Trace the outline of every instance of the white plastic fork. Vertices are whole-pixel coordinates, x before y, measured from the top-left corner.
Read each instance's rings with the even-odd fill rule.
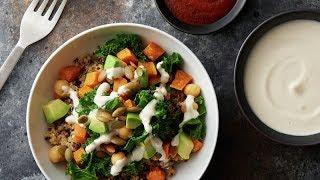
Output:
[[[35,12],[35,10],[40,0],[33,0],[27,9],[22,19],[20,29],[20,37],[18,42],[7,58],[3,64],[0,69],[0,91],[3,86],[26,47],[40,40],[46,36],[51,32],[58,21],[67,2],[67,0],[62,0],[61,3],[56,12],[53,16],[51,20],[49,19],[56,5],[58,0],[53,0],[50,6],[47,10],[44,15],[42,15],[49,1],[50,0],[43,0],[39,7]]]

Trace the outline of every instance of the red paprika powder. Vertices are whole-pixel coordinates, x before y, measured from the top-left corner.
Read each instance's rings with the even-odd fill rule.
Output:
[[[196,25],[200,25],[209,24],[214,22],[225,16],[231,10],[235,4],[236,0],[165,0],[165,3],[168,8],[175,17],[179,20],[187,24]]]

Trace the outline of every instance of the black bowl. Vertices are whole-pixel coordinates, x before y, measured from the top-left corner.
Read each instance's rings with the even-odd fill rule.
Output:
[[[237,0],[236,4],[234,6],[227,15],[223,17],[217,21],[213,23],[204,25],[192,25],[182,22],[173,16],[169,9],[167,7],[164,1],[165,0],[155,0],[158,9],[162,15],[172,26],[181,31],[192,34],[208,34],[216,31],[222,28],[231,22],[239,13],[243,7],[246,1],[247,0]]]
[[[320,133],[312,135],[306,136],[295,136],[282,133],[274,130],[263,123],[255,114],[249,105],[246,98],[244,88],[244,72],[248,56],[258,40],[267,32],[274,27],[285,22],[292,20],[303,19],[320,21],[320,12],[312,10],[302,10],[300,11],[293,11],[282,13],[273,17],[272,17],[264,22],[256,28],[251,33],[247,38],[243,44],[239,52],[236,63],[234,78],[234,82],[235,92],[239,106],[241,107],[242,111],[251,124],[258,130],[268,137],[273,140],[284,144],[293,145],[311,145],[315,144],[320,143]]]

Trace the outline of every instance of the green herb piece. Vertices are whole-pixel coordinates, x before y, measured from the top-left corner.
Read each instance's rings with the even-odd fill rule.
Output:
[[[142,41],[140,37],[138,35],[134,34],[128,34],[122,33],[116,35],[116,38],[110,40],[105,43],[104,45],[100,46],[98,50],[96,52],[95,50],[95,55],[99,57],[106,58],[108,54],[113,55],[115,55],[120,51],[126,48],[130,48],[140,61],[145,61],[148,59],[147,58],[142,52]]]
[[[182,66],[183,62],[182,58],[180,54],[174,52],[170,55],[164,56],[162,59],[163,64],[160,66],[163,68],[170,74],[171,74],[175,71],[180,67]]]
[[[174,105],[174,104],[169,101],[160,101],[156,104],[155,111],[155,118],[153,118],[151,122],[152,128],[152,133],[157,136],[161,139],[164,140],[168,140],[170,139],[178,133],[179,129],[179,123],[181,123],[182,119],[182,113],[179,107],[175,106]]]
[[[145,130],[144,132],[144,126],[142,125],[138,126],[133,132],[133,134],[127,142],[124,148],[123,149],[128,152],[131,152],[136,145],[142,142],[147,138],[148,134]]]
[[[136,176],[140,174],[146,170],[145,164],[141,161],[137,162],[131,162],[126,166],[124,167],[123,172],[124,173],[129,176]]]
[[[84,95],[84,97],[83,97],[79,100],[79,104],[78,107],[74,107],[76,108],[76,110],[80,116],[83,115],[88,115],[90,112],[91,111],[97,108],[97,106],[93,101],[96,94],[96,90],[93,90],[89,92]]]
[[[105,109],[110,112],[112,112],[118,108],[121,104],[121,102],[119,98],[120,97],[117,97],[113,99],[108,101],[107,102],[105,106]]]
[[[83,158],[83,164],[85,164],[85,168],[81,168],[77,166],[74,162],[69,162],[67,165],[66,174],[67,174],[71,175],[71,179],[74,180],[97,180],[99,176],[103,175],[103,176],[107,177],[111,176],[110,172],[111,164],[111,160],[109,156],[106,156],[102,159],[98,158],[94,153],[89,153],[91,154],[86,154]]]
[[[140,91],[136,94],[136,95],[134,100],[138,107],[143,108],[151,101],[154,99],[154,96],[152,95],[150,90],[142,90]]]

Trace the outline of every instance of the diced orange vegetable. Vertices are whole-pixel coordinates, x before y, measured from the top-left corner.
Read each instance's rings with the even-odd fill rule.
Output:
[[[90,72],[86,74],[86,77],[84,82],[84,86],[88,86],[93,88],[98,84],[99,84],[98,78],[99,76],[99,72],[97,71],[93,71],[95,72]]]
[[[148,76],[149,77],[153,77],[157,75],[157,70],[155,64],[152,62],[145,62],[141,64],[145,67],[145,68],[147,72]]]
[[[87,133],[86,128],[83,127],[78,124],[76,126],[75,124],[74,135],[73,140],[76,142],[80,143],[84,143],[86,141],[87,137]]]
[[[73,152],[73,157],[77,164],[81,164],[83,156],[85,153],[84,147],[83,149],[82,147],[77,150],[78,151]]]
[[[118,91],[118,88],[123,85],[126,84],[127,84],[127,79],[126,79],[122,77],[120,78],[118,78],[114,79],[113,90],[114,91]]]
[[[149,85],[153,85],[157,84],[161,82],[161,77],[159,76],[153,76],[155,77],[151,77],[147,80],[149,80]]]
[[[170,86],[171,87],[178,90],[183,90],[183,89],[186,85],[192,81],[192,76],[191,76],[185,72],[181,70],[178,70],[175,75],[175,79],[173,81]]]
[[[132,51],[127,48],[124,49],[117,53],[117,57],[121,60],[128,64],[131,62],[136,64],[138,62],[137,58]]]
[[[152,42],[143,50],[143,52],[151,61],[155,61],[156,60],[166,52],[158,45]]]
[[[75,80],[80,76],[81,72],[81,67],[77,66],[67,66],[63,68],[62,68],[59,73],[59,76],[61,80],[65,80],[69,82],[71,82]]]
[[[125,101],[124,104],[125,107],[128,108],[134,107],[135,105],[134,101],[133,101],[130,99],[129,99]]]
[[[85,86],[82,87],[78,89],[78,93],[79,97],[84,97],[85,94],[93,90],[94,89],[90,87],[85,85]]]
[[[165,180],[165,172],[158,167],[154,167],[156,168],[151,169],[149,173],[147,175],[147,180]]]
[[[202,142],[198,140],[193,140],[194,148],[193,146],[192,152],[198,152],[203,146],[203,142]]]

